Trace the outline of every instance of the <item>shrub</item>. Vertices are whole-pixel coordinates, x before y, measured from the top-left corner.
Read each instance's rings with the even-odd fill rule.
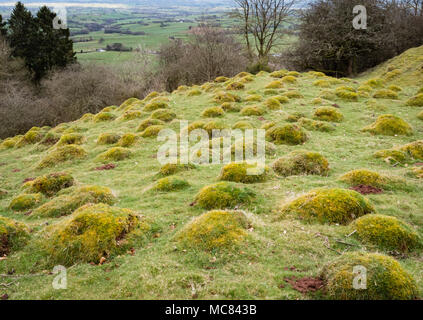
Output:
[[[93,119],[94,123],[110,121],[115,119],[116,117],[115,115],[109,112],[99,112],[101,113],[96,114]]]
[[[325,106],[317,108],[314,114],[314,118],[318,120],[326,121],[331,122],[341,122],[344,118],[343,114],[334,107],[328,106]]]
[[[365,185],[369,186],[380,187],[387,183],[387,178],[383,176],[376,172],[365,169],[357,169],[359,170],[354,170],[346,173],[339,178],[339,180],[348,184],[352,186]]]
[[[220,104],[226,102],[241,102],[241,98],[233,94],[226,92],[222,91],[218,91],[214,96],[214,101]]]
[[[151,118],[154,119],[160,120],[165,122],[169,122],[176,118],[176,114],[173,111],[160,109],[155,111],[151,114]]]
[[[283,84],[280,80],[276,80],[278,81],[273,81],[269,83],[264,87],[267,89],[279,89],[283,88],[284,85]]]
[[[87,152],[81,147],[77,145],[66,145],[55,148],[49,152],[47,154],[40,162],[37,167],[38,169],[55,166],[57,164],[76,159],[81,159],[87,157]]]
[[[234,208],[239,205],[249,204],[255,196],[255,194],[252,190],[245,188],[239,188],[234,184],[226,182],[220,182],[215,184],[210,185],[203,188],[198,192],[195,198],[195,202],[202,208],[207,209],[219,209]]]
[[[57,143],[57,146],[70,145],[70,144],[77,145],[84,143],[85,139],[86,138],[82,135],[77,133],[71,133],[69,134],[64,134],[62,135]]]
[[[398,94],[394,91],[387,89],[381,89],[383,90],[379,90],[374,93],[373,97],[377,99],[399,99]]]
[[[250,102],[258,102],[262,100],[262,96],[261,96],[257,94],[253,94],[248,96],[245,98],[245,101]]]
[[[303,95],[299,93],[300,92],[293,90],[289,90],[291,91],[288,91],[284,93],[283,92],[283,96],[284,96],[290,99],[296,99],[303,98]]]
[[[292,152],[289,154],[276,160],[273,165],[273,170],[278,174],[285,177],[289,176],[298,175],[320,175],[324,176],[328,175],[329,169],[329,163],[325,157],[320,154],[316,152],[312,152],[303,150],[298,150]]]
[[[245,88],[245,85],[243,83],[237,82],[232,82],[226,86],[226,90],[241,90]]]
[[[0,257],[6,256],[20,249],[26,245],[30,237],[29,232],[29,228],[24,224],[2,216],[0,214]]]
[[[232,129],[239,129],[241,130],[254,129],[254,126],[250,123],[252,122],[246,121],[237,121],[232,127]]]
[[[297,83],[297,79],[293,76],[284,76],[281,80],[282,83],[296,84]]]
[[[137,129],[137,132],[142,132],[148,128],[148,127],[153,126],[163,126],[165,123],[163,121],[156,119],[146,119],[141,122]]]
[[[211,251],[221,249],[227,249],[242,242],[247,236],[246,230],[249,225],[248,220],[242,212],[234,211],[210,211],[195,218],[176,234],[176,239],[183,247],[199,249]]]
[[[320,188],[312,191],[306,194],[301,196],[287,204],[282,209],[282,214],[293,214],[299,216],[299,218],[309,221],[317,221],[321,223],[330,223],[347,224],[358,217],[375,212],[374,208],[369,201],[356,191],[343,189],[338,189]]]
[[[97,156],[97,160],[103,161],[120,161],[129,158],[131,155],[131,151],[128,149],[120,147],[113,147]]]
[[[405,135],[409,136],[413,134],[413,130],[411,126],[406,122],[402,119],[393,115],[389,114],[385,115],[379,116],[377,120],[372,124],[362,129],[362,131],[371,133],[375,135],[386,135],[390,136],[401,135]]]
[[[224,116],[225,112],[224,112],[223,108],[219,107],[209,107],[204,110],[201,115],[202,117],[206,117],[211,118]]]
[[[164,129],[165,128],[161,125],[154,125],[147,127],[141,134],[141,136],[144,138],[152,138],[157,137],[160,131]]]
[[[411,300],[417,297],[418,292],[416,284],[414,280],[402,267],[395,259],[378,253],[353,252],[346,253],[324,267],[321,275],[326,283],[327,298],[341,300]],[[358,290],[353,287],[354,280],[357,276],[355,269],[356,266],[363,266],[367,271],[367,290]]]
[[[145,236],[150,227],[138,214],[131,210],[113,207],[103,204],[99,204],[93,205],[89,204],[77,210],[68,218],[53,225],[46,230],[43,242],[43,248],[49,256],[52,263],[68,266],[78,263],[84,263],[91,262],[98,263],[102,257],[111,257],[125,252]]]
[[[11,203],[9,204],[9,208],[14,211],[23,211],[31,209],[37,206],[42,200],[42,195],[41,193],[38,193],[34,194],[23,194],[19,195],[12,199]]]
[[[100,134],[97,140],[97,144],[100,145],[105,145],[114,144],[118,142],[121,137],[120,135],[111,133],[103,133],[101,134]]]
[[[183,189],[189,187],[189,183],[186,180],[179,177],[172,176],[170,177],[166,177],[159,180],[158,180],[152,190],[168,192],[171,191],[175,191]]]
[[[308,130],[312,131],[329,132],[335,131],[336,129],[332,124],[322,121],[314,120],[306,118],[301,118],[298,120],[298,124],[302,127],[307,129]]]
[[[215,79],[215,82],[219,83],[223,83],[228,81],[229,79],[229,78],[222,76],[218,77]]]
[[[268,109],[273,110],[279,110],[281,108],[281,104],[278,99],[272,98],[268,98],[264,103],[264,104]]]
[[[255,106],[247,106],[241,109],[241,115],[246,116],[260,116],[264,114],[265,112],[266,111],[262,108],[254,105]]]
[[[41,217],[45,218],[48,217],[55,218],[68,215],[82,206],[89,203],[94,204],[99,203],[103,203],[111,205],[116,201],[116,197],[113,194],[112,190],[106,187],[87,185],[88,186],[74,187],[64,190],[66,192],[61,192],[58,196],[34,210],[31,217]]]
[[[124,148],[133,146],[137,141],[138,140],[138,136],[132,133],[126,133],[119,139],[118,144],[119,146]]]
[[[356,236],[363,242],[367,244],[373,245],[382,250],[386,251],[407,252],[411,251],[416,248],[420,248],[422,245],[422,239],[413,228],[401,220],[395,217],[376,214],[377,215],[367,215],[356,220],[352,223],[352,227],[356,232]]]
[[[219,178],[219,180],[224,181],[229,181],[241,183],[252,183],[261,182],[266,180],[269,169],[266,167],[261,167],[256,164],[249,164],[245,162],[240,163],[231,163],[224,166],[221,171]]]
[[[326,88],[330,87],[331,83],[330,85],[329,81],[321,79],[322,80],[315,80],[317,81],[313,82],[313,86],[316,86],[322,88]]]
[[[142,118],[143,117],[143,113],[141,111],[135,110],[137,111],[127,111],[117,120],[126,121]]]
[[[400,148],[400,151],[402,151],[412,158],[418,160],[423,160],[423,140],[419,140],[405,145]]]
[[[162,101],[158,100],[160,101],[151,101],[150,103],[146,104],[143,110],[146,112],[149,112],[154,111],[160,109],[167,109],[169,106],[167,102]]]
[[[180,172],[189,170],[195,168],[195,166],[191,164],[174,164],[170,163],[162,166],[159,171],[159,175],[165,176],[169,176]]]
[[[286,125],[279,125],[272,127],[266,131],[266,139],[276,144],[280,144],[297,145],[306,142],[308,138],[306,132],[300,127],[294,124],[288,124]]]
[[[68,188],[74,185],[74,178],[70,174],[66,173],[53,173],[41,176],[32,181],[27,182],[24,186],[27,192],[36,193],[41,193],[49,197],[54,195],[61,190]]]
[[[421,93],[413,97],[408,100],[407,99],[406,105],[409,106],[418,106],[422,107],[423,105],[423,93]]]

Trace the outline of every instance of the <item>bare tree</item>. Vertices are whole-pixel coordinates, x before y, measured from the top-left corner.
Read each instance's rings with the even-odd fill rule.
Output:
[[[240,22],[239,28],[242,32],[246,43],[250,58],[253,59],[253,49],[251,43],[250,37],[253,37],[254,48],[257,53],[259,62],[267,63],[270,52],[278,43],[282,35],[281,28],[284,22],[286,22],[292,11],[294,4],[298,3],[298,0],[234,0],[238,8],[233,14]]]

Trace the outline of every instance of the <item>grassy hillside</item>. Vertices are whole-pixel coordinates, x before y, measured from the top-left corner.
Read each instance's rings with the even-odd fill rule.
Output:
[[[423,46],[412,50],[358,79],[334,79],[315,72],[300,74],[282,71],[271,74],[243,75],[193,88],[180,88],[172,93],[152,94],[143,101],[131,100],[118,107],[110,107],[97,115],[85,115],[82,119],[53,128],[35,128],[26,135],[0,141],[0,215],[26,224],[5,228],[0,219],[1,247],[5,256],[0,261],[0,295],[6,294],[12,299],[304,299],[327,297],[332,291],[298,292],[297,279],[309,278],[329,277],[331,268],[323,266],[341,256],[352,260],[350,252],[380,252],[394,257],[416,282],[419,296],[423,296],[423,270],[421,245],[412,246],[406,237],[417,239],[423,235],[423,181],[420,166],[423,161],[422,143],[408,144],[423,140],[422,103],[417,99],[414,107],[406,104],[422,87]],[[185,168],[168,181],[157,183],[161,166],[156,157],[162,142],[147,136],[153,129],[170,128],[179,132],[179,120],[198,121],[217,121],[218,126],[230,128],[239,121],[247,121],[255,128],[266,126],[269,140],[276,136],[275,127],[293,124],[293,128],[306,134],[306,141],[297,145],[285,144],[283,134],[279,144],[269,144],[266,159],[269,170],[264,180],[250,184],[234,183],[242,191],[239,199],[227,206],[242,211],[242,217],[220,212],[201,216],[214,206],[206,206],[196,195],[202,188],[218,182],[223,165],[207,165]],[[360,231],[361,221],[354,221],[358,216],[372,212],[398,218],[408,226],[394,238],[388,226],[377,229],[368,237]],[[273,166],[276,160],[298,150],[317,152],[328,160],[329,168],[311,162],[297,163],[290,157]],[[214,99],[223,91],[238,96],[237,102],[224,105],[226,111],[217,120],[201,117],[205,108],[222,105]],[[317,188],[336,188],[330,202],[308,200],[296,208],[290,201]],[[171,121],[143,131],[138,126],[152,115],[151,109],[160,105],[171,112],[166,114]],[[53,267],[58,264],[67,265],[68,287],[65,291],[52,289]],[[340,198],[344,190],[357,185],[365,185],[377,193],[362,196],[351,191],[352,197]],[[384,78],[390,65],[401,70],[400,82]],[[367,169],[379,174],[352,174],[342,176],[355,169]],[[50,175],[50,180],[32,179],[61,171],[71,176]],[[86,206],[71,214],[78,207],[89,202],[103,202],[109,205]],[[234,83],[243,83],[240,90],[228,90],[227,86],[236,87]],[[252,109],[262,111],[262,115],[245,115]],[[105,159],[103,152],[115,151],[111,158]],[[379,150],[388,150],[379,158],[374,155]],[[225,197],[218,197],[217,205],[223,203]],[[121,212],[115,208],[127,208],[133,210]],[[259,106],[241,111],[245,106]],[[396,116],[379,118],[387,113]],[[311,216],[320,213],[324,214],[315,219]],[[270,83],[277,89],[267,89]],[[134,138],[134,144],[124,144]]]

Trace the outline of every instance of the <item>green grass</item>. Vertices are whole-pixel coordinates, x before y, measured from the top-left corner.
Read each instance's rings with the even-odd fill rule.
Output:
[[[193,218],[205,211],[190,204],[200,189],[217,181],[222,165],[201,166],[178,174],[190,183],[188,188],[168,193],[158,193],[151,190],[157,180],[157,173],[161,166],[154,157],[162,143],[152,139],[141,139],[131,150],[133,154],[130,159],[119,162],[116,169],[108,171],[92,171],[100,164],[94,159],[111,146],[98,146],[95,141],[101,133],[110,132],[122,134],[135,131],[142,119],[123,122],[86,123],[78,121],[69,124],[77,128],[88,140],[81,146],[89,152],[86,159],[65,163],[49,169],[36,170],[35,166],[45,154],[47,147],[31,145],[18,149],[0,150],[0,180],[2,188],[10,193],[0,201],[0,214],[27,223],[33,230],[31,237],[35,239],[41,236],[47,222],[51,224],[64,218],[34,220],[22,214],[16,214],[7,208],[12,198],[21,192],[22,181],[26,178],[59,171],[69,171],[79,184],[95,184],[113,189],[118,197],[117,206],[134,210],[141,213],[154,222],[156,233],[145,246],[135,247],[135,253],[118,256],[101,265],[79,264],[68,269],[68,290],[54,290],[51,284],[55,275],[48,275],[53,266],[46,265],[46,258],[31,245],[0,261],[0,274],[5,274],[13,268],[17,272],[11,277],[0,276],[0,283],[13,283],[8,287],[0,287],[0,295],[6,293],[13,299],[260,299],[308,299],[313,297],[293,290],[283,279],[290,276],[318,276],[323,265],[347,251],[364,250],[371,252],[376,248],[365,247],[352,237],[345,238],[352,230],[347,226],[309,224],[292,217],[280,217],[280,208],[289,199],[318,187],[349,187],[337,179],[350,170],[365,168],[405,180],[401,187],[380,194],[367,196],[375,207],[378,213],[398,217],[415,226],[421,235],[423,230],[423,182],[408,175],[409,168],[400,165],[394,166],[371,156],[376,151],[423,139],[421,121],[416,116],[419,108],[405,106],[405,101],[421,87],[421,82],[403,88],[398,100],[379,100],[387,109],[378,112],[366,105],[367,98],[359,98],[359,102],[336,100],[325,104],[338,103],[345,120],[337,124],[334,132],[308,132],[309,139],[304,145],[294,146],[278,145],[275,156],[267,156],[266,164],[271,165],[276,159],[296,150],[308,150],[320,153],[328,159],[331,168],[328,176],[297,176],[278,178],[273,174],[264,182],[247,186],[257,194],[257,200],[251,205],[242,207],[251,222],[248,241],[232,250],[210,252],[179,249],[173,237]],[[268,119],[284,125],[288,114],[301,112],[311,119],[316,107],[310,102],[320,94],[320,89],[311,84],[317,79],[303,73],[297,83],[284,87],[297,89],[305,98],[291,100],[278,111],[269,111],[262,117],[243,117],[238,113],[226,113],[222,119],[230,127],[238,121],[248,119],[257,129]],[[393,114],[404,119],[416,129],[412,137],[373,136],[359,131],[382,114]],[[215,106],[212,93],[204,93],[199,96],[187,97],[184,93],[170,95],[170,107],[180,119],[198,120],[206,107]],[[401,263],[414,277],[423,296],[423,267],[421,250],[400,259]],[[245,98],[252,89],[263,97],[266,84],[274,80],[268,76],[261,76],[246,84],[246,89],[235,92]],[[357,89],[364,80],[358,78],[356,83],[344,83]],[[179,123],[175,121],[165,126],[179,131]],[[338,243],[338,238],[357,246],[349,246]],[[240,102],[240,106],[259,103]],[[114,110],[117,117],[123,112]],[[419,54],[423,57],[423,46]]]

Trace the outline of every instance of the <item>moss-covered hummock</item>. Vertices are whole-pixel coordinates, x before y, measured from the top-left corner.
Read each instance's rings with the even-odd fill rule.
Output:
[[[355,236],[363,242],[377,247],[378,249],[386,251],[405,252],[413,251],[413,249],[422,247],[422,239],[416,231],[412,227],[396,217],[374,214],[376,215],[369,215],[361,217],[353,222],[351,226],[356,231]]]
[[[103,203],[111,205],[117,200],[110,188],[91,185],[86,186],[78,187],[74,187],[64,190],[56,197],[34,210],[31,217],[59,217],[69,215],[75,210],[84,205],[90,203]]]
[[[288,124],[286,125],[278,125],[272,127],[266,131],[266,139],[276,144],[280,144],[297,145],[306,142],[308,138],[306,133],[301,127],[294,124]]]
[[[380,150],[374,153],[373,155],[375,158],[382,159],[389,162],[394,161],[392,162],[397,162],[401,163],[405,162],[407,158],[407,154],[405,152],[398,150],[391,149],[387,149],[385,150]]]
[[[250,102],[258,102],[262,100],[263,99],[262,96],[261,96],[257,94],[253,94],[248,96],[245,98],[245,101]]]
[[[224,116],[225,112],[222,107],[215,106],[217,107],[209,107],[204,110],[201,115],[202,117],[211,118],[220,117]]]
[[[104,133],[100,134],[97,140],[97,144],[99,145],[103,145],[114,144],[118,142],[121,137],[119,136],[121,135],[110,133]]]
[[[235,184],[227,182],[220,182],[215,184],[210,185],[203,188],[198,192],[195,198],[195,202],[202,208],[207,209],[229,209],[234,208],[239,205],[248,204],[252,201],[256,194],[251,190],[247,188],[238,188]]]
[[[30,181],[24,184],[24,188],[26,189],[26,192],[37,193],[41,193],[49,197],[54,195],[61,190],[68,188],[74,185],[74,178],[70,174],[63,172],[53,173],[41,176],[32,181]]]
[[[387,89],[382,89],[377,91],[373,94],[373,98],[380,99],[392,99],[396,100],[399,99],[397,92]]]
[[[339,178],[339,180],[348,184],[352,186],[364,185],[368,186],[381,187],[387,183],[388,179],[376,172],[366,169],[358,169],[346,173]]]
[[[65,266],[69,266],[77,263],[84,263],[91,262],[98,263],[102,257],[110,258],[118,254],[123,253],[136,244],[145,237],[150,227],[141,216],[132,210],[113,207],[103,204],[88,204],[75,211],[70,217],[51,226],[44,232],[43,243],[42,247],[49,256],[50,261],[55,264],[61,264]]]
[[[146,138],[153,138],[157,137],[160,132],[160,131],[164,129],[164,126],[160,125],[150,125],[152,126],[148,126],[141,134],[141,137]]]
[[[278,99],[274,98],[269,98],[265,100],[264,105],[270,110],[280,110],[281,106],[281,104]]]
[[[423,167],[413,167],[415,168],[411,168],[411,172],[410,172],[413,177],[414,175],[414,177],[419,179],[423,179]]]
[[[196,168],[195,167],[195,166],[191,164],[173,164],[169,163],[162,166],[159,171],[159,175],[164,176],[168,176],[184,171],[185,171]]]
[[[142,103],[142,101],[136,98],[129,98],[121,104],[118,108],[119,111],[124,110],[128,107],[132,105]]]
[[[254,127],[252,123],[248,121],[241,120],[241,121],[236,122],[232,127],[232,129],[237,129],[241,130],[254,129]]]
[[[242,183],[252,183],[261,182],[266,180],[269,169],[266,167],[261,167],[256,164],[249,164],[245,162],[240,163],[231,163],[224,166],[221,171],[219,178],[219,180],[224,181],[228,181]]]
[[[128,121],[141,118],[145,115],[140,111],[136,110],[128,110],[130,111],[126,111],[122,116],[118,118],[118,120],[123,121]]]
[[[169,122],[176,118],[176,114],[173,111],[164,109],[160,109],[155,111],[151,114],[151,119],[155,119],[160,120],[165,122]]]
[[[151,112],[160,109],[167,109],[169,106],[167,102],[160,100],[155,100],[157,101],[152,101],[145,105],[145,106],[143,109],[143,111],[147,112]]]
[[[2,216],[0,214],[0,257],[6,256],[20,249],[27,244],[30,236],[29,233],[29,228],[24,224]]]
[[[301,93],[295,90],[290,90],[288,91],[284,93],[283,92],[283,97],[284,96],[290,99],[299,99],[304,97]]]
[[[243,83],[239,82],[235,82],[237,81],[229,83],[226,87],[226,90],[241,90],[245,88],[245,86]]]
[[[81,147],[77,145],[65,145],[53,149],[47,153],[47,154],[40,162],[37,167],[40,169],[43,168],[55,166],[57,164],[76,159],[82,159],[87,156],[87,152]]]
[[[296,84],[297,82],[297,81],[296,77],[289,75],[285,76],[281,79],[282,84],[283,83],[292,84]]]
[[[239,106],[229,102],[224,102],[220,107],[226,112],[238,112],[240,111],[240,107]]]
[[[21,140],[23,136],[21,135],[19,135],[17,136],[5,139],[6,140],[2,141],[0,145],[2,149],[7,149],[14,148],[19,141]]]
[[[157,181],[152,190],[167,192],[173,191],[177,191],[189,187],[189,183],[184,179],[179,177],[171,176],[170,177],[166,177],[161,179]]]
[[[195,218],[182,229],[177,234],[175,238],[182,247],[211,251],[221,249],[228,249],[238,244],[246,238],[249,225],[247,218],[242,212],[236,211],[210,211]]]
[[[337,97],[343,100],[347,101],[351,101],[355,102],[358,101],[359,94],[356,92],[354,92],[349,90],[341,89],[336,89],[335,93]],[[329,100],[331,100],[328,98],[324,98]]]
[[[100,112],[94,116],[93,120],[95,123],[102,122],[111,121],[115,119],[116,117],[113,113],[107,112]]]
[[[329,81],[322,79],[320,80],[315,80],[317,81],[313,82],[313,86],[316,86],[322,88],[329,88],[331,84],[330,83]]]
[[[120,161],[128,158],[131,156],[131,152],[129,149],[120,147],[114,147],[97,156],[97,159],[103,161]]]
[[[379,116],[377,120],[372,124],[362,129],[362,131],[371,133],[375,135],[385,135],[390,136],[401,135],[405,135],[409,136],[413,134],[413,129],[407,122],[400,118],[391,114],[386,114],[388,115],[383,115]]]
[[[258,106],[252,105],[254,106],[247,106],[242,109],[240,113],[244,116],[260,116],[264,114],[265,114],[265,110],[262,108]]]
[[[321,223],[330,223],[347,224],[357,218],[367,214],[374,213],[375,209],[367,199],[357,192],[352,190],[340,189],[321,188],[312,191],[299,197],[287,204],[282,209],[282,214],[292,214],[297,216],[302,219],[309,221],[317,221]]]
[[[418,119],[423,120],[423,111],[419,112],[419,114],[417,116]]]
[[[280,80],[275,80],[277,81],[273,81],[269,83],[264,87],[267,89],[279,89],[283,88],[284,85],[283,84]]]
[[[305,114],[301,112],[295,112],[288,115],[285,120],[288,122],[295,123],[293,122],[298,122],[301,118],[305,117]]]
[[[31,209],[39,205],[43,198],[41,193],[37,193],[33,194],[21,194],[12,199],[12,200],[9,205],[9,208],[14,211],[23,211]]]
[[[317,108],[314,114],[314,118],[318,120],[326,121],[331,122],[342,122],[344,118],[343,114],[336,108],[334,107],[328,106],[325,106]]]
[[[32,127],[32,128],[16,142],[15,147],[19,147],[17,148],[23,147],[30,144],[34,144],[41,141],[46,133],[46,131],[41,128],[37,127]]]
[[[137,141],[139,137],[136,135],[132,133],[126,133],[120,138],[117,144],[121,147],[125,148],[133,146]]]
[[[218,91],[214,96],[214,101],[220,104],[224,103],[225,102],[241,102],[241,98],[239,96],[223,91]]]
[[[323,121],[318,120],[314,120],[302,117],[298,121],[298,125],[299,125],[304,128],[311,131],[328,132],[332,132],[336,130],[335,126],[333,124]]]
[[[407,273],[400,264],[394,259],[388,256],[376,253],[354,252],[342,254],[343,255],[327,265],[323,268],[321,276],[325,280],[327,297],[331,299],[342,300],[412,300],[417,297],[418,293],[417,287],[415,282],[411,275]],[[365,284],[367,289],[357,290],[354,286],[354,281],[362,270],[354,272],[356,267],[364,267],[366,271],[366,276],[367,280]]]
[[[276,78],[282,78],[287,75],[288,71],[283,69],[281,70],[275,71],[271,73],[270,74],[271,77]]]
[[[85,137],[82,135],[78,133],[70,133],[68,134],[64,134],[62,135],[57,143],[57,146],[70,145],[70,144],[79,145],[83,144],[85,141]]]
[[[162,126],[166,123],[164,121],[156,119],[146,119],[141,122],[137,129],[137,132],[142,132],[148,128],[148,127],[153,126]]]
[[[326,176],[329,171],[329,163],[325,157],[318,153],[302,150],[296,150],[285,156],[280,158],[273,163],[273,170],[279,175],[285,176],[302,175],[319,175]]]
[[[423,93],[421,93],[413,97],[408,100],[407,99],[406,105],[409,106],[414,106],[423,107]]]
[[[222,76],[218,77],[215,79],[215,82],[219,83],[223,83],[228,81],[229,79],[229,78]]]

